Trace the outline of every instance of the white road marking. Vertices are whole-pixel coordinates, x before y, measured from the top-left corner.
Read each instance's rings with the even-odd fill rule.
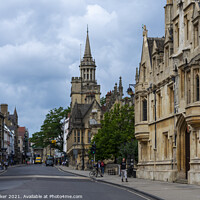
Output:
[[[12,179],[27,178],[42,178],[57,179],[79,179],[79,180],[81,179],[86,180],[90,180],[90,178],[84,177],[68,176],[56,176],[40,175],[24,175],[22,176],[0,176],[0,179]]]
[[[0,173],[1,176],[3,174],[8,171],[6,169],[4,172]]]
[[[152,200],[152,198],[148,198],[144,196],[139,194],[136,192],[129,190],[129,189],[118,186],[107,183],[101,182],[96,181],[96,182],[104,184],[118,188],[122,189],[129,192],[134,194],[147,200]]]

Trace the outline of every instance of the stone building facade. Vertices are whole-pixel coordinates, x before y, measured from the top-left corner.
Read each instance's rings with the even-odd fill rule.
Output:
[[[80,70],[80,77],[72,77],[71,86],[71,112],[69,122],[69,131],[67,137],[67,154],[69,158],[69,164],[77,168],[82,169],[88,168],[90,164],[88,155],[89,149],[93,135],[97,133],[97,132],[100,127],[100,121],[102,117],[102,112],[100,104],[100,85],[97,84],[95,73],[96,73],[96,66],[95,61],[92,57],[90,46],[88,31],[87,30],[87,35],[84,56],[79,66]]]
[[[102,108],[104,112],[108,112],[113,109],[114,109],[115,104],[119,104],[121,106],[127,105],[132,106],[134,105],[134,93],[131,89],[131,92],[130,97],[124,97],[123,91],[122,78],[123,77],[119,77],[119,85],[118,87],[116,82],[114,88],[112,91],[107,92],[105,100],[107,102],[103,106]],[[131,88],[129,86],[128,90]],[[128,93],[128,91],[126,92]]]
[[[11,153],[14,153],[13,158],[14,156],[14,161],[15,163],[19,163],[20,159],[20,155],[18,147],[18,116],[16,108],[15,109],[13,114],[10,114],[8,111],[8,105],[6,104],[2,104],[0,105],[1,111],[2,115],[3,113],[4,119],[4,123],[12,132],[13,130],[14,136],[14,152]]]
[[[143,44],[141,60],[139,68],[139,74],[136,70],[135,103],[135,134],[136,138],[139,142],[139,160],[137,173],[137,177],[141,178],[161,180],[173,182],[183,180],[191,184],[200,184],[200,90],[199,84],[200,68],[200,0],[167,0],[165,8],[165,37],[161,38],[152,38],[148,37],[146,26],[144,26],[143,37]]]

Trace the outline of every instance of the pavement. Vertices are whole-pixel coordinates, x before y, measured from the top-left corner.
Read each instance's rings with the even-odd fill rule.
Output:
[[[8,166],[8,168],[12,168],[24,166],[24,164],[16,164],[18,165],[14,165]],[[0,174],[4,173],[6,170],[5,168],[3,169],[0,168]]]
[[[102,182],[116,186],[129,189],[139,193],[147,195],[147,196],[162,200],[200,200],[200,186],[196,185],[185,184],[173,183],[158,181],[134,178],[128,178],[128,182],[121,182],[121,178],[117,175],[111,175],[105,174],[103,175],[105,176],[101,177],[94,178],[95,181]],[[62,166],[55,166],[59,169],[63,171],[71,173],[77,175],[87,177],[89,177],[89,172],[91,171],[75,170],[70,167]]]

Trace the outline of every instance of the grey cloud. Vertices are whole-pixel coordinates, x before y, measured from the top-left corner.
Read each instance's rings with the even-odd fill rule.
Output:
[[[28,127],[31,134],[39,129],[48,111],[53,108],[61,106],[66,107],[70,105],[70,89],[71,85],[70,81],[72,76],[79,76],[80,48],[80,44],[82,44],[82,57],[83,54],[86,36],[86,27],[89,23],[89,32],[92,54],[96,61],[97,67],[97,81],[101,86],[101,91],[103,95],[114,86],[115,82],[118,82],[119,76],[122,76],[124,89],[126,91],[128,84],[134,82],[135,67],[139,65],[142,45],[142,24],[146,24],[149,31],[149,36],[160,36],[164,35],[164,11],[163,7],[165,2],[159,0],[151,1],[145,0],[141,1],[135,0],[128,0],[124,1],[118,0],[77,0],[73,1],[69,0],[20,0],[16,1],[12,0],[8,0],[0,5],[0,94],[1,103],[8,103],[11,112],[17,107],[20,125]]]

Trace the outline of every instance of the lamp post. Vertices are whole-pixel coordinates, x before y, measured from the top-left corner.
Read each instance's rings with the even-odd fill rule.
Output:
[[[129,86],[127,90],[128,95],[132,96],[131,97],[132,103],[133,106],[134,102],[134,90],[133,91],[131,87],[135,88],[133,87],[135,87],[135,84],[129,84]]]

